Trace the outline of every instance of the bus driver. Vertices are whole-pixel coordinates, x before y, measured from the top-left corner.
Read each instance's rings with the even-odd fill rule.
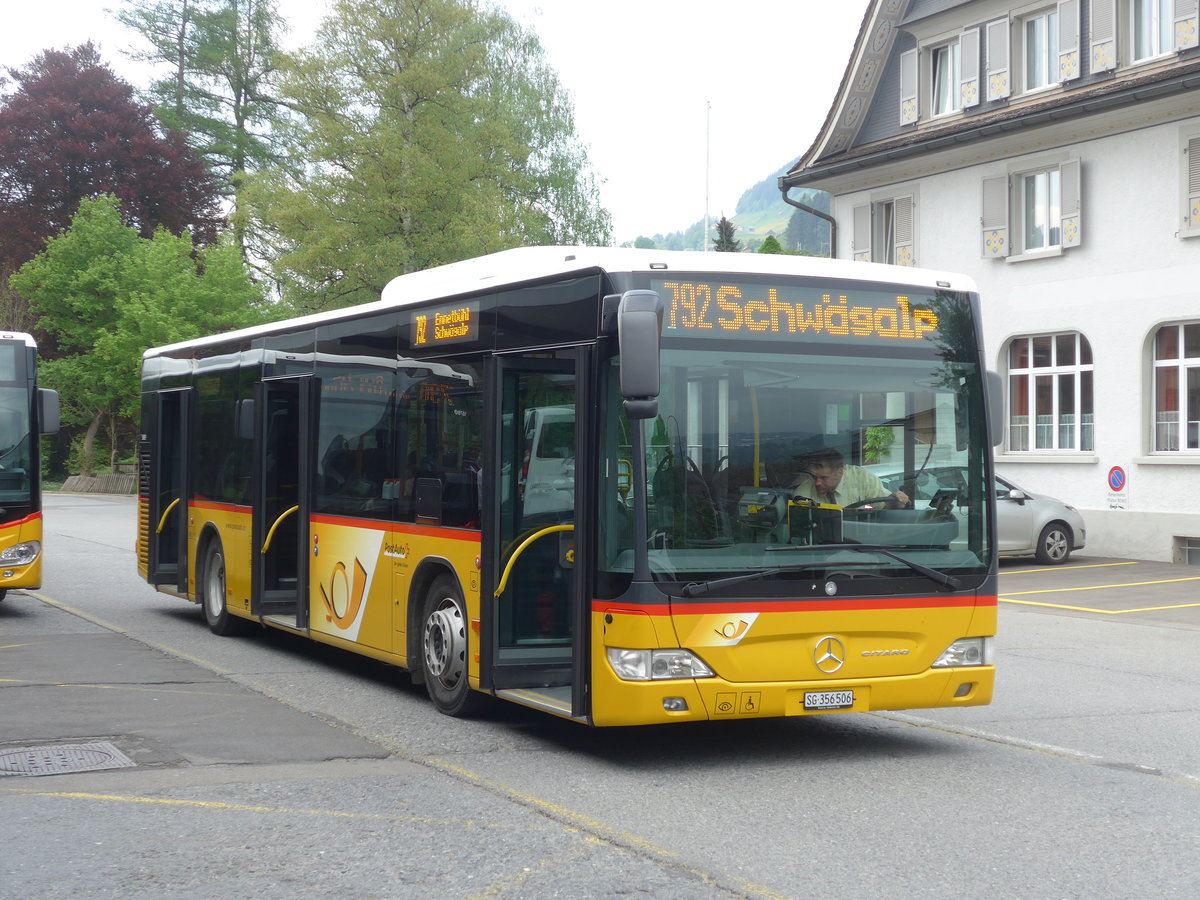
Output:
[[[793,485],[795,497],[845,507],[871,499],[888,498],[887,506],[891,508],[905,508],[909,502],[909,496],[900,490],[889,493],[878,476],[859,466],[847,466],[841,453],[836,448],[826,447],[801,457],[801,473]]]

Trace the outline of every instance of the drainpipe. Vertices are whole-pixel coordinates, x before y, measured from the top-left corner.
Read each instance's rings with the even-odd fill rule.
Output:
[[[818,217],[828,222],[830,226],[830,259],[837,259],[836,245],[837,233],[837,223],[835,218],[831,215],[799,202],[789,197],[790,186],[784,184],[784,177],[779,177],[778,184],[784,201],[791,206]]]

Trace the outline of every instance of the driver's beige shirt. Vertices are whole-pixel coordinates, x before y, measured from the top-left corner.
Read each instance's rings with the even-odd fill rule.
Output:
[[[810,476],[803,475],[794,489],[794,495],[823,503],[831,503],[843,507],[864,500],[890,496],[890,493],[876,475],[858,466],[846,465],[843,471],[843,477],[835,491],[829,494],[819,494]]]

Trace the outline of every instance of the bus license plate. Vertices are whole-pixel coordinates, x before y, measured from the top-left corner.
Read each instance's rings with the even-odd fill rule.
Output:
[[[809,710],[830,710],[851,708],[854,704],[854,692],[850,690],[839,690],[837,691],[814,691],[806,692],[804,698],[804,709]]]

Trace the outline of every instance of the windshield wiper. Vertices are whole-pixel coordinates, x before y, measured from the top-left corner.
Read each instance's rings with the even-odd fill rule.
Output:
[[[779,552],[820,549],[829,550],[849,550],[857,552],[865,552],[878,553],[897,561],[933,581],[950,589],[957,589],[962,585],[958,578],[903,557],[895,553],[886,545],[850,543],[840,544],[800,545],[766,548],[766,552]]]
[[[716,588],[733,585],[778,574],[784,571],[790,571],[794,567],[777,567],[764,569],[712,581],[702,582],[690,582],[682,588],[681,592],[684,597],[693,597],[710,591]],[[803,564],[794,568],[799,569],[807,568],[809,564]]]

